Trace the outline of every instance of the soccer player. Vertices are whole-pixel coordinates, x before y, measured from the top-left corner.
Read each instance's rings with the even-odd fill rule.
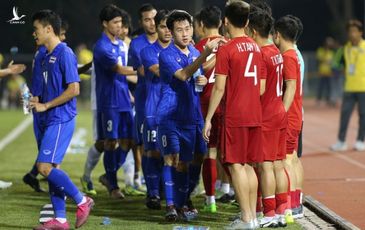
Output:
[[[203,171],[202,175],[206,194],[206,200],[204,208],[204,211],[215,213],[216,211],[215,196],[215,185],[217,178],[217,145],[219,133],[219,127],[221,120],[221,110],[219,106],[212,119],[212,129],[209,143],[208,144],[208,153],[203,163]],[[206,43],[210,40],[221,36],[219,33],[219,28],[221,25],[221,10],[215,6],[210,6],[202,9],[195,21],[195,28],[199,27],[202,32],[202,40],[194,46],[200,51],[202,52]],[[207,79],[208,83],[204,88],[202,93],[200,95],[201,106],[203,117],[206,117],[211,93],[215,80],[214,70],[216,57],[215,55],[216,49],[209,57],[208,55],[206,62],[203,64],[204,74]]]
[[[264,158],[264,162],[259,164],[260,187],[263,199],[264,217],[260,221],[260,227],[276,227],[278,224],[283,227],[286,226],[284,214],[287,203],[287,195],[288,181],[285,174],[283,161],[286,155],[285,148],[286,124],[287,126],[286,112],[282,100],[282,95],[283,77],[282,73],[283,65],[283,58],[279,50],[268,38],[274,22],[273,18],[267,12],[257,8],[253,8],[250,13],[249,20],[249,34],[257,43],[260,46],[266,71],[266,76],[265,91],[261,98],[262,106],[262,142]]]
[[[261,134],[261,125],[262,119],[260,97],[260,82],[263,76],[262,69],[262,55],[259,46],[250,38],[245,34],[245,28],[248,23],[248,18],[250,9],[250,5],[243,1],[229,1],[225,7],[225,24],[231,39],[226,45],[220,47],[216,55],[215,83],[211,95],[208,111],[205,122],[204,132],[204,137],[208,142],[212,125],[212,117],[224,95],[223,106],[224,121],[222,129],[222,146],[223,160],[228,166],[232,178],[232,182],[235,189],[236,199],[239,204],[241,212],[240,218],[233,221],[226,229],[252,229],[258,226],[256,220],[257,178],[253,168],[249,163],[257,163],[262,161]]]
[[[282,54],[284,63],[283,70],[283,75],[285,83],[284,86],[284,92],[283,101],[285,109],[287,112],[288,125],[286,135],[286,153],[285,168],[289,177],[290,189],[290,200],[288,200],[289,208],[293,209],[298,206],[297,198],[296,194],[297,178],[294,162],[298,160],[297,152],[298,146],[299,135],[302,128],[302,90],[300,68],[300,63],[295,48],[295,43],[298,31],[298,26],[296,21],[289,16],[284,16],[276,21],[274,25],[275,33],[273,39]],[[290,210],[289,215],[290,217]]]
[[[97,111],[101,113],[99,115],[101,128],[97,130],[103,132],[97,136],[104,138],[104,164],[106,175],[107,183],[103,183],[107,188],[112,198],[119,199],[123,199],[124,195],[120,190],[117,181],[117,172],[132,145],[132,139],[133,123],[132,110],[126,75],[133,75],[137,73],[130,67],[126,66],[126,48],[123,43],[118,37],[121,31],[122,21],[122,11],[114,5],[111,4],[104,7],[99,14],[99,18],[103,28],[103,32],[100,39],[96,43],[94,47],[94,57],[93,61],[95,70],[96,96]]]
[[[157,143],[157,128],[155,114],[156,116],[156,108],[160,99],[160,93],[161,89],[160,76],[159,63],[158,59],[160,52],[169,46],[171,42],[171,33],[167,27],[166,24],[167,17],[169,12],[166,10],[160,10],[156,15],[154,19],[158,36],[158,40],[150,46],[148,46],[141,51],[141,59],[145,73],[147,95],[145,107],[145,118],[143,128],[143,137],[144,149],[147,156],[145,164],[145,175],[147,186],[147,193],[146,206],[151,209],[161,209],[160,198],[160,177],[162,170],[162,166],[161,157]]]
[[[135,186],[138,189],[142,189],[141,186],[140,168],[141,164],[141,153],[143,158],[142,160],[142,166],[143,174],[145,174],[145,168],[146,156],[143,149],[143,140],[142,136],[143,132],[143,121],[145,116],[146,88],[144,73],[144,69],[141,61],[140,54],[141,50],[146,47],[152,44],[156,41],[157,37],[156,29],[155,25],[154,18],[157,12],[155,8],[150,4],[145,4],[140,7],[139,11],[139,15],[140,23],[143,27],[144,33],[135,38],[131,41],[128,56],[128,65],[132,66],[137,72],[138,79],[136,88],[135,89],[135,119],[134,140],[137,147],[137,151],[134,151],[135,163]],[[149,180],[146,177],[145,180]]]
[[[73,52],[66,44],[61,42],[59,38],[61,22],[60,17],[50,10],[41,10],[32,16],[34,31],[33,35],[38,46],[44,45],[48,51],[42,65],[43,74],[42,83],[42,92],[39,97],[31,101],[30,105],[37,112],[42,113],[42,138],[37,159],[37,167],[39,172],[48,179],[50,196],[55,215],[55,218],[36,227],[37,230],[54,229],[69,229],[69,224],[66,219],[65,196],[72,198],[77,205],[76,221],[75,225],[76,229],[86,222],[94,202],[91,198],[84,196],[71,181],[67,174],[56,167],[61,164],[67,148],[71,140],[75,125],[76,107],[76,97],[79,93],[79,77],[77,71],[77,61]]]
[[[187,201],[189,190],[189,164],[193,159],[193,155],[195,148],[195,141],[198,134],[202,118],[198,93],[195,89],[195,86],[201,87],[207,83],[206,78],[196,71],[200,68],[205,59],[222,40],[221,38],[215,39],[206,44],[207,45],[199,57],[199,52],[191,45],[192,35],[192,16],[185,11],[176,10],[169,14],[166,24],[172,35],[174,44],[162,51],[159,56],[159,60],[160,74],[162,83],[161,98],[159,102],[156,115],[158,126],[158,141],[161,151],[164,156],[164,164],[163,173],[165,185],[166,206],[166,219],[174,222],[177,218],[177,211],[182,219],[187,220],[191,217],[189,213],[184,207]]]

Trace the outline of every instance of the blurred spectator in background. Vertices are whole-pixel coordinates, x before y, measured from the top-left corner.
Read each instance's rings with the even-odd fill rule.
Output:
[[[16,74],[12,74],[14,75],[11,75],[7,82],[8,98],[8,108],[11,109],[19,108],[20,106],[20,94],[21,94],[20,90],[20,86],[24,83],[25,83],[25,79],[22,75]]]
[[[365,151],[365,145],[364,141],[365,135],[365,42],[363,38],[363,26],[361,22],[357,20],[350,20],[347,24],[348,37],[349,41],[345,44],[344,49],[345,73],[345,84],[342,104],[341,109],[340,126],[337,143],[331,146],[331,150],[336,151],[347,151],[347,145],[345,141],[348,124],[353,110],[356,104],[358,109],[359,117],[359,127],[357,139],[353,147],[356,151]]]
[[[342,45],[337,41],[335,41],[334,48],[334,55],[332,63],[332,71],[333,73],[332,86],[331,100],[336,106],[338,101],[342,96],[343,92],[344,74],[343,69],[344,71],[344,55],[343,51],[344,49]]]
[[[317,105],[319,106],[322,99],[323,95],[327,104],[333,106],[335,102],[331,101],[332,82],[331,82],[333,79],[332,64],[335,52],[333,50],[335,42],[333,38],[329,37],[327,37],[324,42],[323,46],[319,47],[316,52],[316,57],[318,62],[318,66],[319,82],[317,94]]]
[[[92,62],[93,58],[93,56],[92,51],[87,48],[86,44],[82,43],[77,46],[76,51],[77,58],[78,62],[78,67],[81,67],[88,64]],[[90,99],[90,87],[91,87],[90,83],[90,79],[91,77],[89,73],[82,73],[78,72],[81,80],[80,85],[80,95],[79,97],[82,103]]]

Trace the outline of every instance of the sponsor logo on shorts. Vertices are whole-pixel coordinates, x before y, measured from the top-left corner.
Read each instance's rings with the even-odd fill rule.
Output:
[[[50,150],[43,150],[43,154],[46,155],[50,155],[52,151]]]

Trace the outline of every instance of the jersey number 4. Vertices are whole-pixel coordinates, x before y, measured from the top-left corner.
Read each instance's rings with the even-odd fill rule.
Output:
[[[245,70],[244,77],[246,77],[250,78],[250,77],[254,78],[254,85],[256,86],[258,82],[257,77],[257,66],[255,65],[253,65],[253,71],[251,71],[251,67],[252,63],[253,53],[250,53],[248,59]]]

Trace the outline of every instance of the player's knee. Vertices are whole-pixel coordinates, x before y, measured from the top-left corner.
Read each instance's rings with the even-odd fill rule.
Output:
[[[209,148],[209,150],[207,156],[208,158],[212,159],[216,159],[217,157],[217,149],[215,148]]]
[[[268,172],[273,171],[273,163],[269,161],[265,161],[267,162],[263,162],[258,165],[259,172]]]
[[[97,140],[94,145],[94,146],[98,152],[103,152],[104,150],[104,141],[102,140]]]
[[[115,150],[117,143],[117,141],[115,140],[105,140],[104,143],[104,149],[107,151],[111,151]]]
[[[39,173],[42,175],[46,177],[48,176],[52,168],[53,168],[51,164],[47,163],[37,163],[37,168]]]
[[[119,139],[119,144],[123,151],[129,151],[133,146],[133,140],[127,139],[121,139],[120,141]]]
[[[164,164],[168,166],[171,166],[176,168],[178,165],[179,159],[179,155],[177,154],[172,154],[170,155],[165,155],[164,158]]]
[[[176,171],[181,172],[188,172],[189,164],[187,162],[179,161],[176,168]]]

